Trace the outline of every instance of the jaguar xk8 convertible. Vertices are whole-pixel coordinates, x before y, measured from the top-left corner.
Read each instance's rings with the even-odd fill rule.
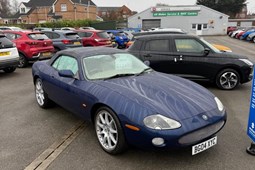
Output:
[[[111,154],[117,154],[124,151],[130,145],[145,149],[155,149],[157,150],[188,147],[192,146],[192,153],[193,155],[203,151],[217,144],[217,138],[216,134],[222,129],[226,122],[226,112],[223,105],[219,99],[207,90],[194,82],[175,76],[154,71],[134,56],[124,51],[110,48],[98,47],[91,48],[82,48],[70,49],[59,52],[52,58],[48,61],[40,61],[35,63],[32,68],[36,100],[40,107],[45,108],[50,106],[53,102],[86,120],[93,122],[97,138],[104,151]]]

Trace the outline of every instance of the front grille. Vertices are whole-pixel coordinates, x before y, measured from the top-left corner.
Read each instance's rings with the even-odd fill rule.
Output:
[[[179,141],[180,144],[188,145],[189,144],[193,144],[202,140],[208,137],[209,137],[214,134],[221,129],[225,122],[226,121],[221,121],[217,123],[206,127],[201,129],[188,134],[180,138]]]

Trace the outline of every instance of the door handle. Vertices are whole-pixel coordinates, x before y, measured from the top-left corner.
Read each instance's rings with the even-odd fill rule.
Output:
[[[177,62],[177,58],[174,58],[174,62]]]
[[[146,55],[142,55],[145,57],[153,57],[149,54],[144,54]]]

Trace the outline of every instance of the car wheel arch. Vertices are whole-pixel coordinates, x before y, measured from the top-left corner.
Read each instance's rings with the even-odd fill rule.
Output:
[[[33,82],[35,86],[35,84],[36,80],[41,77],[37,76],[39,75],[35,75],[33,78]]]
[[[91,120],[91,121],[94,125],[95,115],[96,113],[99,108],[103,107],[107,107],[113,111],[116,115],[118,118],[118,115],[117,115],[115,110],[111,107],[106,104],[102,103],[95,103],[91,108],[90,112]]]
[[[243,78],[243,76],[239,68],[235,66],[231,66],[233,65],[229,66],[223,67],[222,68],[218,70],[214,77],[214,81],[215,83],[218,74],[222,71],[226,69],[232,69],[236,71],[239,75],[240,79],[240,82],[242,82]]]

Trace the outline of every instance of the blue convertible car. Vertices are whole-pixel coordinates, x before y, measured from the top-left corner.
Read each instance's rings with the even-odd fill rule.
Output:
[[[222,129],[226,121],[226,112],[220,100],[207,90],[199,85],[183,78],[157,72],[150,68],[134,56],[124,51],[116,49],[100,47],[96,48],[89,48],[84,48],[70,49],[59,52],[49,61],[40,61],[35,63],[32,68],[36,100],[40,107],[45,108],[49,106],[54,102],[86,120],[92,121],[94,125],[97,138],[102,148],[107,152],[111,154],[116,154],[122,152],[130,145],[147,149],[159,149],[178,148],[192,146],[192,154],[196,154],[209,148],[217,143],[217,138],[216,133]]]

